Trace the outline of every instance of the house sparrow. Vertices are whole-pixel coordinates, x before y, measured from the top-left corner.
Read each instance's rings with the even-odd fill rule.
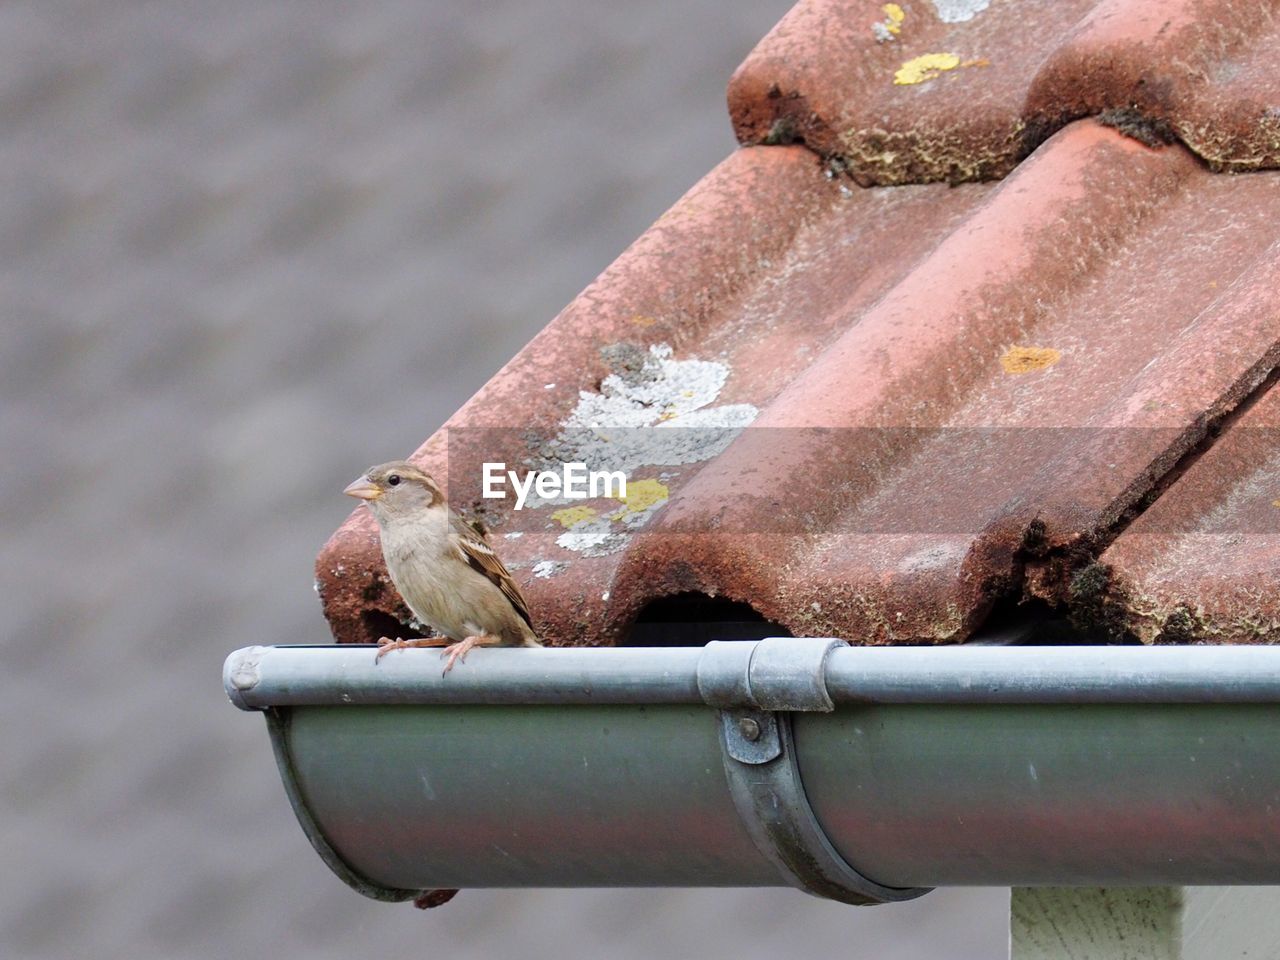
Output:
[[[364,501],[379,523],[383,554],[391,579],[414,615],[444,637],[410,640],[383,638],[376,659],[393,649],[444,646],[445,674],[475,646],[541,646],[533,630],[527,602],[509,572],[482,535],[453,512],[435,481],[418,467],[402,460],[372,467],[343,491]]]

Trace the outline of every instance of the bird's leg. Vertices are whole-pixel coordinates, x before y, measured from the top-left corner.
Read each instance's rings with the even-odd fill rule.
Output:
[[[382,637],[378,642],[379,648],[375,658],[375,664],[387,653],[393,650],[400,650],[412,647],[442,647],[449,644],[450,640],[445,637],[422,638],[410,640],[405,640],[401,638],[394,638]]]
[[[500,638],[486,635],[475,635],[466,637],[464,640],[448,645],[440,655],[448,660],[441,675],[447,674],[458,660],[465,661],[466,654],[476,646],[492,646],[501,644]]]

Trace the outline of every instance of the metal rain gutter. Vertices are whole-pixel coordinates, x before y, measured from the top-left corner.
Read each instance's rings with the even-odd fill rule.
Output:
[[[827,638],[774,638],[757,641],[717,641],[698,648],[519,649],[478,651],[445,677],[432,651],[395,652],[376,664],[372,646],[252,646],[232,653],[223,669],[226,693],[241,710],[264,710],[282,779],[302,827],[326,863],[347,883],[368,896],[396,901],[439,887],[792,886],[851,904],[914,898],[936,885],[1082,886],[1280,883],[1280,651],[1270,647],[851,647]]]

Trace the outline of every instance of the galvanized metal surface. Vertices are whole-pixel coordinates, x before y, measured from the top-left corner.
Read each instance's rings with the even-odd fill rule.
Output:
[[[350,645],[248,647],[230,654],[224,666],[224,686],[231,701],[243,709],[309,705],[483,704],[566,705],[591,704],[666,704],[761,707],[752,693],[751,664],[771,658],[751,656],[758,650],[803,646],[790,637],[714,644],[702,648],[570,648],[482,650],[470,655],[464,666],[444,675],[434,651],[400,651],[375,661],[375,647]],[[797,681],[810,697],[819,689],[833,703],[929,704],[1032,703],[1280,703],[1280,648],[1267,646],[1117,647],[1035,647],[863,648],[840,645],[830,650],[817,686],[801,673]],[[710,675],[742,678],[738,684],[706,682]],[[819,700],[809,709],[826,709]]]
[[[1237,703],[1280,704],[1280,648],[1252,646],[1220,647],[1110,647],[1100,646],[1010,647],[967,646],[940,648],[845,648],[833,651],[826,677],[829,692],[836,702],[923,704],[1046,704]]]
[[[1280,876],[1280,711],[1275,704],[1201,705],[1092,705],[872,706],[842,709],[824,721],[812,715],[798,717],[794,726],[802,776],[817,815],[844,856],[881,883],[900,885],[973,885],[1276,884]]]
[[[738,819],[724,777],[714,713],[706,708],[686,706],[450,706],[292,707],[288,746],[300,794],[327,841],[355,873],[389,887],[770,886],[784,883],[771,865],[757,850]]]
[[[838,857],[878,886],[1280,883],[1280,688],[1280,648],[1155,648],[1058,648],[923,650],[836,648],[829,657],[828,682],[837,710],[790,714],[787,721],[805,799]],[[467,671],[501,677],[497,663],[563,662],[573,670],[529,672],[563,691],[555,677],[583,676],[583,663],[628,665],[678,654],[684,670],[697,675],[690,651],[487,650],[442,679],[430,653],[411,650],[383,684],[400,692],[384,705],[363,681],[351,687],[350,656],[373,657],[370,649],[277,648],[257,651],[262,691],[288,689],[271,681],[274,668],[304,659],[339,665],[325,699],[314,684],[288,711],[276,746],[304,822],[360,881],[401,890],[448,886],[776,885],[786,880],[744,826],[725,770],[716,710],[693,703],[639,704],[634,691],[615,686],[619,703],[464,704],[440,690]],[[852,702],[855,680],[831,681],[863,675],[888,703]],[[1098,695],[1102,678],[1135,696],[1131,704]],[[877,661],[898,666],[894,681],[865,668]],[[1187,679],[1193,662],[1204,665],[1198,690]],[[977,683],[967,683],[966,659],[975,662]],[[767,751],[746,765],[768,764],[774,755]],[[1027,702],[1044,689],[1058,691],[1041,702]],[[349,689],[363,689],[364,702],[351,702]],[[941,687],[952,702],[929,702]],[[1011,684],[1024,667],[1030,683]],[[1134,667],[1148,662],[1150,683]],[[1060,702],[1066,689],[1082,702]]]
[[[843,858],[878,884],[901,887],[974,884],[1280,883],[1280,723],[1274,705],[1184,705],[861,706],[795,719],[801,778],[817,818]],[[289,749],[299,795],[324,837],[353,872],[380,885],[408,889],[448,886],[782,885],[783,879],[747,836],[726,786],[714,712],[701,707],[570,706],[291,707]]]
[[[753,653],[743,673],[748,691],[747,697],[730,705],[735,706],[750,705],[768,711],[814,711],[827,712],[834,709],[825,678],[830,657],[837,650],[847,646],[843,640],[828,638],[792,638],[782,637],[750,642]],[[713,641],[708,647],[709,652],[718,646],[739,644],[734,641]]]
[[[445,704],[703,704],[697,684],[697,668],[702,648],[622,649],[516,649],[469,654],[464,666],[444,675],[436,651],[399,651],[376,660],[376,646],[331,645],[251,647],[232,653],[224,666],[224,686],[232,702],[244,709],[299,705],[440,703]],[[244,661],[256,664],[253,684],[245,685]]]
[[[374,899],[392,902],[400,902],[414,898],[420,891],[392,888],[375,882],[353,870],[330,845],[300,790],[300,781],[294,766],[291,747],[292,741],[289,729],[292,718],[290,711],[269,709],[265,713],[273,751],[281,778],[290,803],[307,839],[325,864],[344,882],[361,894]]]
[[[927,888],[893,888],[879,884],[858,872],[835,848],[815,816],[799,772],[791,716],[786,713],[753,715],[751,711],[722,710],[718,714],[726,777],[737,812],[756,846],[791,885],[821,897],[853,905],[868,905],[913,899],[929,892]]]

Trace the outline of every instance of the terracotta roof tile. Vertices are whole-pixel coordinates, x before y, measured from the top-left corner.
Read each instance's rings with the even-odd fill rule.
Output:
[[[741,601],[795,632],[844,636],[859,642],[954,642],[968,637],[998,601],[1037,598],[1094,625],[1151,639],[1264,639],[1280,628],[1280,611],[1259,603],[1280,574],[1275,534],[1249,526],[1273,515],[1272,456],[1269,379],[1279,360],[1280,174],[1216,175],[1183,145],[1155,147],[1091,119],[1063,126],[1000,182],[857,188],[802,146],[746,146],[713,170],[481,390],[415,456],[448,484],[451,502],[480,517],[528,593],[539,631],[554,643],[615,643],[655,598],[691,592]],[[873,113],[903,136],[889,152],[858,153],[863,181],[1001,174],[1027,146],[1028,117],[1096,111],[1117,91],[1155,85],[1183,141],[1232,146],[1230,164],[1242,165],[1257,134],[1213,119],[1248,116],[1265,98],[1230,100],[1229,57],[1248,75],[1259,45],[1245,43],[1250,17],[1233,5],[1183,4],[1153,20],[1150,4],[996,4],[966,20],[942,24],[931,5],[800,4],[740,69],[730,89],[735,119],[750,141],[792,115],[809,147],[849,158]],[[372,640],[406,617],[385,579],[372,522],[359,512],[330,541],[317,562],[322,601],[339,640]],[[563,459],[629,469],[629,498],[536,504],[522,511],[479,496],[482,461],[525,467]],[[988,55],[993,63],[900,91],[872,88],[893,58],[917,55],[917,47]],[[900,29],[877,43],[871,13]],[[957,0],[943,6],[955,16],[985,5]]]
[[[640,351],[668,345],[677,362],[710,356],[730,372],[716,402],[759,407],[769,401],[843,331],[847,312],[872,303],[886,292],[992,189],[984,184],[953,190],[939,184],[892,192],[856,191],[824,175],[809,151],[793,148],[747,148],[732,155],[686,195],[479,392],[414,456],[436,474],[448,477],[450,502],[483,510],[494,502],[479,500],[479,461],[504,460],[514,466],[530,458],[530,444],[557,435],[584,391],[593,395],[611,370],[607,355],[622,344]],[[644,595],[612,590],[623,555],[588,556],[555,543],[567,531],[540,511],[534,524],[552,529],[503,540],[518,516],[496,514],[485,512],[508,565],[528,573],[540,563],[559,564],[555,577],[528,577],[527,589],[543,631],[572,643],[617,635],[647,596],[676,592],[681,584],[653,582]],[[360,639],[389,628],[387,615],[403,618],[404,612],[385,579],[374,524],[359,509],[323,550],[316,569],[327,616],[340,639]],[[662,483],[676,499],[693,472],[687,468]]]
[[[1280,636],[1280,514],[1280,398],[1273,390],[1240,416],[1100,558],[1112,582],[1107,602],[1130,629],[1145,641],[1278,642]]]
[[[1152,136],[1176,136],[1211,164],[1241,171],[1280,164],[1280,87],[1273,69],[1280,45],[1272,4],[1201,0],[1108,0],[1025,0],[1016,5],[986,0],[936,0],[899,5],[855,0],[803,0],[766,37],[731,79],[729,108],[741,143],[804,142],[866,185],[1002,177],[1048,135],[1073,119],[1112,111],[1120,123],[1147,129]]]

